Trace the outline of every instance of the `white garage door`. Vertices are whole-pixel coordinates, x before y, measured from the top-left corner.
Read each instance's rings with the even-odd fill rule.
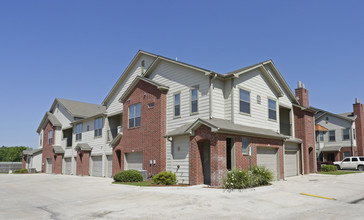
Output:
[[[285,176],[287,177],[294,176],[298,175],[298,162],[297,151],[285,151]]]
[[[101,177],[102,177],[102,156],[92,156],[92,167],[93,165],[92,172],[92,176]]]
[[[132,170],[130,169],[137,170],[143,170],[143,153],[141,152],[137,152],[135,153],[127,153],[125,154],[126,158],[126,170]]]
[[[72,164],[71,158],[65,158],[65,174],[67,175],[71,175],[72,171],[71,168],[72,168],[71,164]]]
[[[111,177],[112,177],[112,156],[110,155],[111,156],[107,156],[108,171],[108,175],[106,176]]]
[[[52,158],[47,158],[47,167],[46,171],[48,171],[45,173],[52,174]]]
[[[275,148],[266,148],[258,147],[257,154],[257,165],[260,166],[264,166],[273,172],[273,176],[274,180],[278,180],[279,179],[278,174],[278,164],[277,149]]]

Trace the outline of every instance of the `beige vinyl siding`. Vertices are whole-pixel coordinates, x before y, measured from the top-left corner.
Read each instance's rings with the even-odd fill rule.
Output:
[[[62,105],[58,103],[55,107],[53,113],[53,114],[59,121],[62,125],[62,127],[66,127],[70,126],[70,123],[73,122],[73,118]]]
[[[193,121],[198,118],[202,118],[209,119],[209,76],[207,76],[203,73],[192,69],[168,62],[162,61],[156,68],[150,76],[149,78],[157,82],[170,87],[167,96],[167,110],[166,114],[167,120],[167,132],[171,131],[183,125],[187,122]],[[190,91],[193,86],[198,86],[198,114],[191,115],[191,106]],[[173,95],[179,91],[181,95],[181,105],[180,109],[181,113],[181,117],[175,119],[173,113],[174,115],[174,99]]]
[[[173,144],[172,151],[173,157],[173,165],[172,172],[176,173],[178,183],[189,184],[189,140],[190,140],[189,136],[179,136],[173,138]],[[178,166],[179,164],[179,169],[177,168]]]
[[[269,129],[276,131],[279,130],[279,110],[277,105],[277,121],[268,120],[268,98],[276,100],[278,99],[277,95],[274,91],[265,77],[260,71],[256,69],[247,73],[243,74],[238,78],[234,79],[234,98],[233,96],[234,104],[234,123],[250,126],[254,125],[253,126],[262,128]],[[242,114],[240,113],[239,104],[239,98],[240,93],[239,90],[241,88],[250,91],[250,115]],[[261,104],[257,104],[257,95],[261,96]]]
[[[164,141],[166,141],[166,170],[168,171],[172,171],[172,154],[171,147],[172,149],[172,144],[169,140],[168,142],[166,138]]]
[[[43,148],[43,141],[44,143],[43,134],[44,130],[42,129],[39,134],[38,137],[38,148]]]
[[[218,118],[225,119],[225,108],[224,89],[224,81],[219,79],[214,79],[212,82],[212,86],[213,90],[212,95],[212,115],[214,118]]]
[[[147,69],[151,64],[154,60],[155,59],[151,57],[146,55],[142,55],[136,63],[135,67],[130,68],[132,69],[128,72],[123,73],[128,75],[127,76],[123,82],[117,89],[110,100],[108,102],[106,107],[108,112],[106,113],[111,114],[122,111],[123,107],[123,104],[119,102],[120,97],[121,97],[126,90],[135,78],[137,76],[142,74],[141,61],[144,60],[145,64],[145,69]]]
[[[224,111],[225,119],[227,120],[231,120],[232,111],[231,104],[232,106],[231,99],[232,83],[232,79],[229,79],[224,81]]]

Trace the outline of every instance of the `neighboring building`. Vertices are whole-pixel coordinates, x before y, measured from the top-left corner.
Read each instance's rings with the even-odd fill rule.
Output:
[[[38,129],[40,136],[40,148],[43,148],[43,172],[99,176],[110,176],[121,170],[133,169],[141,170],[149,176],[165,170],[177,173],[178,183],[220,185],[226,171],[236,168],[249,168],[249,154],[253,165],[263,165],[272,170],[276,180],[305,173],[315,172],[314,111],[309,108],[308,91],[300,84],[294,95],[272,61],[270,60],[225,74],[221,74],[205,69],[146,52],[139,51],[106,97],[101,106],[73,101],[56,99],[50,110],[43,119]]]
[[[23,151],[22,164],[22,169],[34,169],[34,172],[41,172],[42,164],[42,149],[37,149],[33,150],[27,150]]]
[[[339,161],[347,157],[352,156],[363,155],[363,150],[364,146],[363,141],[362,127],[364,122],[363,117],[363,106],[357,98],[353,108],[353,112],[339,114],[335,114],[324,110],[312,107],[310,108],[316,111],[315,118],[315,123],[316,139],[315,137],[317,157],[318,161],[327,162]]]

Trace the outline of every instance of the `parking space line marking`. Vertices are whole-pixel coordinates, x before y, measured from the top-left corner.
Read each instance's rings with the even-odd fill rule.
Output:
[[[335,198],[323,197],[324,196],[312,195],[313,194],[299,193],[302,195],[310,196],[320,198],[331,200],[337,200]]]

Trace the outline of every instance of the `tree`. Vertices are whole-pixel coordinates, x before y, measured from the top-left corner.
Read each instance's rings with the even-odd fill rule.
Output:
[[[31,148],[23,146],[18,146],[10,147],[2,146],[0,149],[0,162],[21,162],[22,160],[22,152],[25,150],[31,150]]]

